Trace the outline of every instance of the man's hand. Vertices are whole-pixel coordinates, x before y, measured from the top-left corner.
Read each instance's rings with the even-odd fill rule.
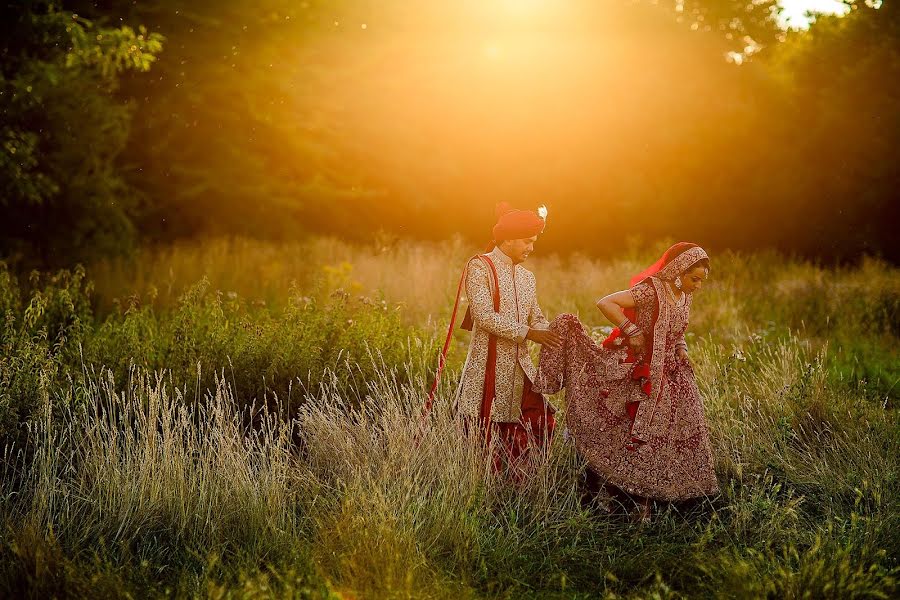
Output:
[[[542,345],[545,345],[554,350],[560,348],[562,341],[560,337],[556,332],[548,330],[536,329],[531,328],[526,336],[527,339]]]

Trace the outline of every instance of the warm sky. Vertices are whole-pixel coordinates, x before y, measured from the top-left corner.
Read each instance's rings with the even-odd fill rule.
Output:
[[[804,27],[808,24],[805,15],[805,11],[822,12],[836,12],[841,13],[846,12],[847,8],[843,3],[838,0],[781,0],[784,11],[781,17],[783,22],[789,26],[794,27]]]

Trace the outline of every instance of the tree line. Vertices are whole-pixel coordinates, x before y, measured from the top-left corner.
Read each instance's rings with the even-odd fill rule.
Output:
[[[320,233],[367,240],[375,233],[437,239],[460,232],[479,244],[487,240],[495,202],[551,208],[544,249],[609,256],[625,245],[664,237],[695,240],[713,248],[774,249],[822,260],[852,260],[866,253],[897,261],[898,173],[893,152],[900,130],[900,21],[895,3],[850,2],[847,17],[818,17],[808,31],[781,31],[774,2],[719,0],[547,3],[547,13],[504,12],[505,2],[408,2],[203,0],[138,3],[123,0],[45,2],[29,1],[4,4],[0,50],[0,200],[3,204],[0,245],[3,256],[23,264],[58,265],[126,251],[141,243],[202,235],[236,234],[278,239]]]

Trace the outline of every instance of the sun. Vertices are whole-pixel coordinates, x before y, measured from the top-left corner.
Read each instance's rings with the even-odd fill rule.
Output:
[[[541,21],[552,13],[556,12],[565,5],[570,3],[569,0],[478,0],[470,6],[493,22],[509,24],[516,23],[532,23]]]
[[[511,14],[528,15],[533,15],[547,9],[550,0],[501,0],[502,7]]]
[[[779,24],[783,27],[802,29],[808,28],[811,20],[807,13],[818,14],[836,14],[843,15],[850,11],[850,7],[839,0],[780,0],[782,10],[778,18]]]

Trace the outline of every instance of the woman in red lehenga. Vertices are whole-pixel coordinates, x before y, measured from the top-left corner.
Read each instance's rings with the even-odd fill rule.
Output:
[[[564,341],[558,348],[542,347],[536,387],[539,392],[554,393],[566,388],[566,424],[580,454],[586,461],[591,472],[613,490],[636,497],[642,520],[650,517],[650,500],[675,501],[713,495],[718,491],[702,400],[696,386],[684,337],[693,295],[708,275],[709,259],[705,251],[695,244],[683,242],[672,246],[656,263],[632,279],[630,289],[611,294],[598,301],[598,307],[617,327],[599,347],[574,315],[561,315],[550,326]]]

